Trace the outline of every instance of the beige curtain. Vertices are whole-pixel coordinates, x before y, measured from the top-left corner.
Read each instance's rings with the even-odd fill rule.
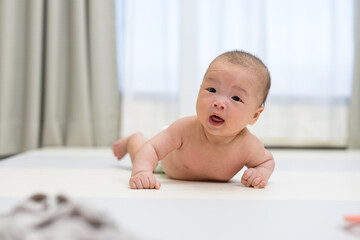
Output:
[[[112,0],[0,0],[0,155],[6,155],[45,146],[108,146],[119,136],[120,101],[117,81],[115,25],[115,4]]]
[[[353,82],[352,95],[350,104],[349,119],[349,147],[355,149],[360,149],[360,15],[359,17],[360,11],[360,3],[356,0],[355,3],[355,50],[354,57],[355,55],[354,66],[354,77]]]

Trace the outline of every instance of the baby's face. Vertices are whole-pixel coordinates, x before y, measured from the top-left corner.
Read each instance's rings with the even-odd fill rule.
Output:
[[[205,76],[199,92],[196,106],[197,116],[207,132],[211,134],[222,136],[232,136],[237,134],[249,124],[254,124],[262,111],[264,107],[259,107],[261,103],[261,86],[256,74],[250,70],[242,66],[222,61],[215,61],[210,66]]]

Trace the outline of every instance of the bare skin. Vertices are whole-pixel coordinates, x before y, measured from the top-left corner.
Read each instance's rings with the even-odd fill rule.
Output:
[[[349,215],[345,216],[345,220],[352,223],[356,224],[360,224],[360,214],[358,215]]]
[[[228,181],[245,166],[248,168],[244,173],[241,180],[242,184],[247,187],[264,188],[273,171],[275,165],[272,155],[254,135],[249,132],[246,126],[255,123],[264,109],[261,105],[260,82],[256,80],[257,75],[253,72],[244,67],[224,61],[215,61],[210,66],[205,76],[199,92],[196,108],[198,115],[179,119],[166,129],[148,141],[144,139],[142,135],[138,133],[116,141],[113,145],[113,153],[119,159],[129,152],[133,164],[132,175],[129,181],[130,189],[160,189],[160,184],[152,172],[160,159],[162,164],[165,173],[171,178],[185,180],[197,180]]]

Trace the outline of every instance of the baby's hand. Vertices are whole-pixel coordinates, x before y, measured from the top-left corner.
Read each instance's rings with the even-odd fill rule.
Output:
[[[248,168],[244,173],[242,177],[241,182],[244,186],[249,187],[259,188],[263,188],[266,186],[267,180],[261,175],[260,171],[259,171],[254,168]]]
[[[152,172],[139,172],[131,177],[129,181],[130,188],[133,189],[160,189],[160,184]]]

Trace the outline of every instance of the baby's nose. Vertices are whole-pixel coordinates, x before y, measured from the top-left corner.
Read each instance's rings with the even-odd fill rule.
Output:
[[[216,101],[213,103],[213,107],[216,108],[223,110],[227,109],[226,108],[226,105],[224,101]]]

